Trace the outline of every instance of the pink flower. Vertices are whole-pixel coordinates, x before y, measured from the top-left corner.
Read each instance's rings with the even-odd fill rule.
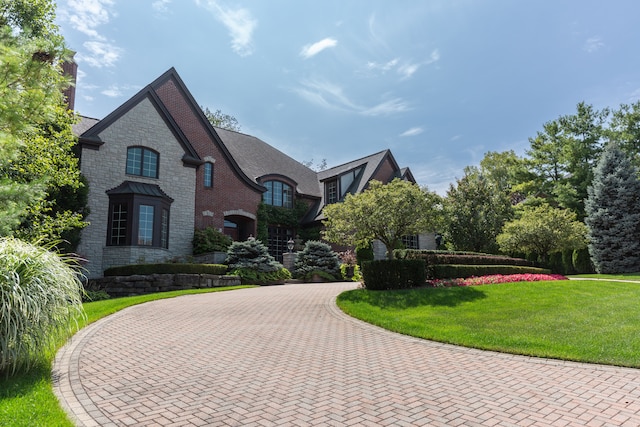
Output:
[[[470,286],[474,286],[488,284],[494,284],[516,282],[522,282],[562,280],[567,280],[566,276],[555,274],[536,274],[528,273],[526,274],[496,275],[491,275],[475,277],[471,277],[464,279],[459,278],[451,279],[438,279],[427,282],[432,286],[437,287]]]

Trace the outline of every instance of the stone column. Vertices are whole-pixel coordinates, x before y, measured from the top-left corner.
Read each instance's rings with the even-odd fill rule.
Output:
[[[283,266],[289,270],[293,270],[296,254],[297,253],[284,253],[283,256]]]

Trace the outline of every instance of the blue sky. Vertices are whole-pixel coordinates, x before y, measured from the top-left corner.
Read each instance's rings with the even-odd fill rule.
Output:
[[[236,116],[244,132],[259,137],[297,160],[319,163],[324,158],[331,167],[390,147],[400,166],[409,166],[419,184],[444,195],[450,184],[463,175],[464,166],[477,165],[487,151],[513,150],[521,156],[544,123],[575,111],[576,103],[583,101],[600,109],[640,100],[640,2],[633,0],[594,1],[586,0],[356,0],[301,1],[297,0],[57,0],[57,21],[69,47],[75,51],[79,69],[75,108],[80,114],[101,119],[168,69],[174,66],[200,105]]]

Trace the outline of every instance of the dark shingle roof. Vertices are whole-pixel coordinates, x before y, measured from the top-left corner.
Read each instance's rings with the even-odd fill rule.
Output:
[[[81,121],[72,125],[72,130],[75,136],[80,136],[88,130],[100,121],[99,119],[91,118],[83,116],[79,116]]]
[[[245,175],[256,182],[262,176],[275,174],[290,178],[296,182],[298,193],[319,198],[321,194],[316,172],[256,137],[215,127],[216,132],[238,165]]]
[[[159,197],[173,202],[173,199],[166,194],[158,185],[152,184],[129,181],[125,181],[116,187],[106,191],[107,195],[128,194],[134,194]]]

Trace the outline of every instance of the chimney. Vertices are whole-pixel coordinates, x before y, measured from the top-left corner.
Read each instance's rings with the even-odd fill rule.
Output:
[[[70,60],[62,63],[63,75],[71,77],[71,84],[63,93],[67,102],[69,110],[74,110],[75,104],[75,88],[77,77],[77,70],[78,66],[73,58],[76,52],[72,52]]]

